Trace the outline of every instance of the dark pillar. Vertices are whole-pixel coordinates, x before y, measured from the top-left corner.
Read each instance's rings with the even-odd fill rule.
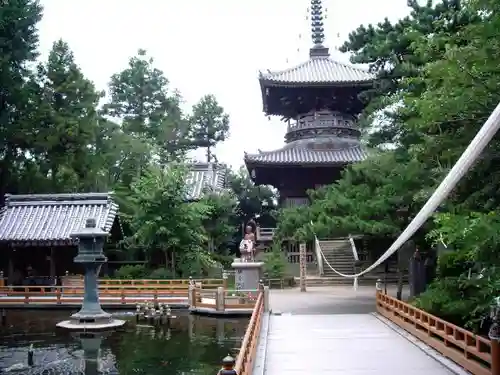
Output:
[[[50,277],[52,280],[55,279],[56,275],[56,270],[55,255],[55,251],[54,247],[51,247],[50,249],[50,253],[49,257],[50,263],[49,268],[50,266]]]

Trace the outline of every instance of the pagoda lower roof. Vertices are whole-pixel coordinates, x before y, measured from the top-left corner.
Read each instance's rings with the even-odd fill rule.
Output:
[[[296,66],[285,70],[265,73],[260,73],[259,79],[262,85],[282,84],[295,85],[306,84],[313,85],[338,84],[361,83],[369,83],[373,81],[375,76],[369,72],[359,67],[338,62],[326,56],[312,58],[307,61]]]
[[[340,149],[326,150],[317,150],[299,147],[284,147],[275,151],[260,152],[257,154],[245,154],[244,160],[246,165],[259,165],[263,166],[282,165],[335,165],[343,165],[358,162],[365,160],[368,155],[366,151],[361,145]]]

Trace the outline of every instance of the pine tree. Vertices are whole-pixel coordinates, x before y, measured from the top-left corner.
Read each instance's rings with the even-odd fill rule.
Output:
[[[26,113],[25,109],[29,101],[27,91],[24,83],[28,73],[26,65],[37,57],[38,36],[37,23],[41,18],[42,8],[37,0],[3,0],[0,7],[0,140],[0,204],[2,204],[4,195],[7,191],[16,189],[14,178],[16,161],[23,156],[22,150],[28,146],[30,129],[26,129],[27,123],[23,120]]]
[[[191,138],[194,145],[198,147],[206,148],[207,163],[213,161],[214,157],[212,150],[218,143],[226,140],[229,134],[229,115],[225,113],[224,108],[220,106],[214,95],[205,95],[198,103],[193,106],[193,112],[191,118],[192,133]]]
[[[148,58],[145,50],[139,50],[137,56],[131,58],[127,68],[111,77],[110,88],[111,101],[105,106],[105,110],[108,115],[122,119],[123,132],[132,136],[136,142],[143,144],[142,150],[151,149],[141,157],[137,154],[136,167],[136,174],[140,175],[144,167],[155,157],[163,164],[172,159],[176,159],[181,154],[189,148],[189,144],[183,141],[187,139],[188,129],[188,124],[183,118],[180,106],[180,94],[175,91],[170,91],[169,82],[162,71],[154,67],[154,59]]]
[[[68,186],[61,185],[60,179],[71,178],[72,182],[70,185],[72,189],[86,183],[88,174],[91,168],[90,154],[96,138],[98,119],[96,108],[102,93],[97,92],[93,83],[85,77],[75,62],[73,54],[66,42],[59,40],[54,43],[47,62],[38,66],[38,73],[36,79],[40,95],[37,107],[37,119],[39,126],[37,137],[36,154],[40,156],[51,179],[51,187],[53,191],[66,190]]]

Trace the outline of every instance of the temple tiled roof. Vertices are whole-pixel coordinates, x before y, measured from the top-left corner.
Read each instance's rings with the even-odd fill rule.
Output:
[[[187,198],[189,200],[197,200],[207,191],[220,191],[225,187],[227,171],[225,167],[219,166],[212,163],[197,163],[192,165],[186,181],[189,187]]]
[[[358,67],[338,62],[326,56],[310,58],[309,60],[294,67],[281,71],[261,73],[259,78],[262,85],[271,84],[316,84],[321,85],[325,84],[346,83],[357,83],[370,82],[374,80],[375,76],[369,72]]]
[[[71,234],[79,231],[85,227],[85,223],[88,218],[95,218],[98,227],[109,233],[117,214],[118,206],[113,201],[109,193],[86,193],[84,194],[50,194],[6,195],[5,205],[0,212],[0,242],[43,243],[54,245],[72,243]]]
[[[339,165],[363,161],[367,156],[367,152],[360,146],[333,150],[314,150],[303,148],[286,147],[275,151],[261,152],[257,154],[245,154],[245,164],[283,165],[304,165],[339,164]]]

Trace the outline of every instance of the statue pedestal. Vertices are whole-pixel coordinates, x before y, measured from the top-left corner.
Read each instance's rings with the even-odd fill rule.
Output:
[[[235,259],[231,266],[235,269],[235,282],[237,290],[255,290],[259,289],[259,283],[261,279],[262,272],[263,262],[243,262],[239,259]]]

